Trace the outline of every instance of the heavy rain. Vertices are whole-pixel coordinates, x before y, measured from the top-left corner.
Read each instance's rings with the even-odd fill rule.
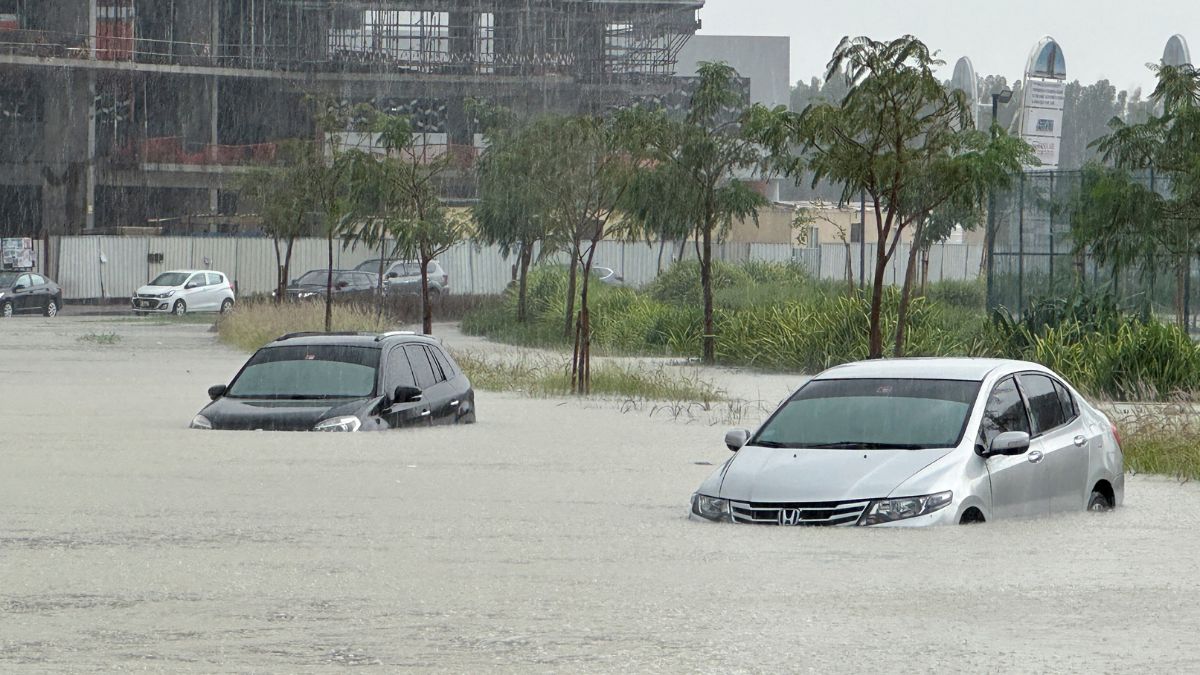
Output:
[[[1200,291],[1200,77],[1187,44],[1200,10],[1178,2],[1130,20],[1124,3],[1046,9],[1028,0],[967,9],[921,0],[897,7],[861,0],[814,12],[780,0],[430,0],[0,0],[0,454],[0,671],[323,672],[353,666],[388,672],[755,672],[1200,670],[1194,573],[1200,520],[1200,322],[1193,299]]]

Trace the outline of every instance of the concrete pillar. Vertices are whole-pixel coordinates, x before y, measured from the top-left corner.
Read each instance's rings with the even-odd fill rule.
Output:
[[[52,234],[73,232],[89,227],[94,199],[94,77],[91,71],[65,69],[43,79],[40,83],[45,114],[43,127],[41,180],[42,194],[42,227]]]

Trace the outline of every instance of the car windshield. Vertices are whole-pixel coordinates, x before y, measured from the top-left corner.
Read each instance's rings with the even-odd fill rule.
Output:
[[[20,273],[12,272],[0,272],[0,286],[7,287],[14,284]]]
[[[840,380],[815,380],[802,387],[764,426],[748,444],[767,447],[848,449],[855,450],[948,448],[957,445],[962,436],[970,410],[980,387],[980,382],[922,379],[844,379]]]
[[[189,273],[173,272],[166,272],[157,276],[149,285],[154,286],[178,286],[183,285],[190,275]]]
[[[301,399],[356,398],[371,396],[374,392],[379,349],[336,345],[300,345],[262,348],[254,355],[229,388],[227,396],[238,398]]]
[[[328,270],[312,270],[301,276],[297,281],[297,285],[326,285],[328,281]],[[335,271],[334,278],[335,282],[338,279],[339,275]]]
[[[380,259],[370,259],[361,263],[355,267],[355,271],[359,271],[374,272],[378,275],[380,264]],[[390,265],[393,261],[388,261],[386,265]]]

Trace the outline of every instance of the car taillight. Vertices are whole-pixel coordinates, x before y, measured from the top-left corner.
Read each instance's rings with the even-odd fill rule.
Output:
[[[1116,443],[1119,448],[1121,444],[1121,440],[1120,435],[1118,429],[1116,425],[1110,422],[1110,426],[1112,434]]]
[[[442,285],[444,286],[448,286],[448,274],[444,273],[443,272],[442,279]]]

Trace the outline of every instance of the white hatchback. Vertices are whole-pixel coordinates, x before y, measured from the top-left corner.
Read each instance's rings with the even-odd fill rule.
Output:
[[[169,313],[180,315],[190,312],[229,312],[235,303],[234,288],[224,273],[206,270],[175,270],[161,273],[148,284],[139,288],[131,299],[132,310],[137,314],[152,313]]]

